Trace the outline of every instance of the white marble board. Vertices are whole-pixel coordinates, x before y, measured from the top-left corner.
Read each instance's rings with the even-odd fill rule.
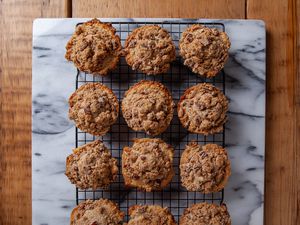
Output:
[[[75,145],[74,125],[68,118],[68,98],[75,88],[76,68],[64,59],[65,45],[72,34],[77,23],[86,21],[88,19],[36,19],[33,27],[32,80],[32,204],[32,219],[34,225],[52,225],[69,224],[69,216],[72,209],[76,204],[75,188],[68,180],[64,174],[65,168],[65,159]],[[197,23],[198,22],[223,23],[231,41],[230,57],[225,67],[226,95],[230,101],[225,143],[232,163],[232,174],[225,190],[225,200],[231,215],[233,225],[263,225],[264,180],[265,134],[265,41],[266,34],[264,22],[257,20],[208,20],[156,19],[107,19],[100,19],[106,22],[129,22],[136,21],[159,22],[163,21],[167,23],[181,21]]]

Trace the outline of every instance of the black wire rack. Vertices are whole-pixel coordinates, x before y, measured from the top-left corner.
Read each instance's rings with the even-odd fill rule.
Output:
[[[224,190],[217,193],[207,194],[186,191],[181,185],[179,174],[179,166],[180,156],[188,142],[195,141],[200,144],[214,143],[225,147],[225,130],[217,134],[206,136],[188,133],[181,125],[177,115],[177,110],[174,110],[175,114],[169,128],[163,133],[157,137],[162,139],[173,146],[175,150],[174,155],[174,167],[175,175],[168,187],[161,191],[148,193],[134,189],[125,189],[121,169],[121,157],[123,147],[132,145],[133,138],[143,138],[148,136],[142,132],[135,132],[128,127],[120,112],[120,116],[109,132],[104,137],[96,137],[87,133],[83,132],[76,128],[75,138],[77,147],[100,138],[110,150],[113,156],[118,160],[119,168],[119,172],[117,180],[106,190],[82,190],[76,189],[76,200],[77,204],[84,200],[91,199],[107,198],[118,203],[121,210],[125,212],[126,216],[126,220],[128,220],[128,210],[130,206],[140,204],[158,204],[164,207],[168,207],[177,221],[185,208],[193,204],[200,202],[222,203],[224,198]],[[123,46],[125,40],[131,31],[140,26],[151,24],[156,24],[168,30],[171,35],[176,47],[176,59],[172,64],[168,73],[163,75],[149,76],[132,70],[127,64],[124,58],[122,57],[116,70],[112,71],[107,77],[95,76],[78,71],[77,70],[76,89],[85,83],[94,82],[100,82],[113,90],[120,102],[128,88],[141,80],[153,80],[161,82],[169,89],[172,94],[173,100],[177,103],[183,93],[187,88],[202,82],[205,82],[213,84],[225,93],[225,74],[223,70],[215,77],[211,79],[200,77],[193,73],[184,65],[182,60],[178,53],[178,43],[182,33],[187,27],[196,22],[167,21],[169,22],[131,22],[114,22],[112,23],[121,39]],[[199,23],[206,26],[213,27],[225,32],[225,27],[223,23]]]

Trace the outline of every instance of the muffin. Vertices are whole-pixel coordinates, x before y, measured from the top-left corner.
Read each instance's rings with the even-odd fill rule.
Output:
[[[111,182],[115,181],[118,172],[117,161],[115,158],[112,158],[111,154],[102,141],[97,140],[79,147],[73,150],[73,153],[67,157],[66,162],[66,170],[65,174],[73,184],[75,184],[77,188],[82,189],[87,189],[91,188],[94,190],[98,188],[106,188]]]
[[[128,225],[176,225],[176,223],[173,216],[167,208],[162,208],[161,206],[155,205],[148,205],[140,206],[142,205],[137,205],[129,208],[129,214],[131,218],[127,224]]]
[[[124,179],[125,186],[132,187],[136,187],[147,192],[149,192],[163,189],[165,187],[170,183],[174,174],[173,167],[173,148],[169,145],[160,139],[141,138],[143,139],[135,139],[132,147],[124,147],[122,155],[122,171]]]
[[[116,32],[115,28],[113,28],[111,24],[103,23],[96,19],[94,19],[77,26],[75,32],[71,38],[68,42],[66,46],[66,51],[65,58],[70,61],[72,61],[77,68],[82,71],[96,75],[105,75],[111,70],[115,68],[119,60],[122,50],[120,39]]]
[[[174,105],[171,94],[165,86],[158,82],[153,81],[149,81],[143,80],[131,87],[125,94],[124,98],[122,102],[122,112],[123,116],[129,127],[135,131],[144,131],[149,135],[154,136],[158,135],[166,130],[170,123],[173,117]]]
[[[188,144],[182,154],[180,161],[180,173],[182,184],[188,191],[198,191],[204,193],[220,192],[225,186],[231,173],[230,163],[229,158],[225,149],[215,144],[207,144],[203,146],[199,145],[193,142]]]
[[[69,101],[69,118],[75,122],[76,127],[85,132],[95,135],[101,136],[106,134],[110,130],[111,125],[115,123],[118,117],[119,109],[119,104],[117,98],[111,89],[99,83],[86,83],[80,87],[70,96]]]
[[[120,211],[116,203],[106,199],[100,199],[95,201],[91,200],[87,200],[83,202],[81,202],[78,206],[73,209],[71,214],[70,225],[108,225],[106,224],[113,225],[123,225],[124,213]]]
[[[175,47],[172,41],[171,37],[167,31],[161,27],[157,25],[148,25],[137,28],[126,38],[124,53],[127,63],[131,66],[133,70],[137,70],[142,72],[148,75],[154,75],[164,73],[168,71],[170,67],[170,63],[176,59]]]
[[[231,44],[229,39],[226,33],[214,28],[210,28],[197,24],[195,24],[187,28],[182,34],[179,44],[180,54],[184,60],[184,65],[188,66],[193,72],[206,77],[210,78],[215,76],[224,66],[228,58],[228,52]]]
[[[227,119],[226,113],[228,109],[228,101],[224,94],[217,88],[210,84],[206,83],[201,83],[187,89],[181,97],[177,107],[178,112],[178,116],[183,127],[185,127],[189,132],[196,133],[206,135],[217,133],[223,131],[223,126]]]
[[[179,225],[231,225],[231,220],[225,204],[220,205],[205,203],[197,203],[199,204],[195,204],[190,207],[185,209],[183,214],[180,218]]]

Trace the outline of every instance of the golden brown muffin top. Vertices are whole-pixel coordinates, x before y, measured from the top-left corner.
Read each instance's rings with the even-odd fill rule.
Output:
[[[173,216],[167,208],[162,208],[161,206],[157,205],[137,205],[130,207],[129,211],[130,219],[127,225],[176,225],[175,221]]]
[[[196,24],[187,28],[183,33],[179,43],[180,53],[184,60],[184,64],[191,68],[194,73],[208,77],[214,77],[223,67],[228,58],[228,51],[231,45],[228,37],[226,33],[218,30],[219,29],[206,27],[198,24]]]
[[[117,120],[119,111],[119,104],[117,98],[114,94],[111,89],[99,83],[86,83],[80,87],[70,96],[69,101],[70,108],[69,109],[69,118],[74,121],[77,127],[83,131],[91,134],[96,135],[102,136],[108,132],[112,124]]]
[[[208,193],[221,191],[225,186],[230,175],[230,162],[226,150],[220,146],[213,144],[207,144],[203,146],[199,145],[193,142],[188,144],[182,154],[180,162],[180,173],[182,184],[188,191],[198,191],[204,193]]]
[[[118,171],[117,163],[116,159],[112,158],[111,154],[101,140],[97,140],[79,147],[73,150],[73,154],[68,156],[66,162],[66,174],[72,183],[77,187],[81,189],[86,189],[91,188],[95,190],[100,187],[105,188],[112,182],[116,179]]]
[[[160,190],[168,185],[172,178],[174,174],[173,167],[173,148],[169,145],[160,139],[140,138],[142,139],[135,139],[132,147],[126,147],[123,149],[122,160],[122,171],[125,183],[125,185],[138,188],[150,192],[156,190]]]
[[[127,123],[129,127],[136,131],[145,131],[148,135],[155,136],[161,133],[166,130],[170,123],[173,117],[174,105],[171,94],[165,86],[158,82],[153,81],[149,81],[143,80],[133,86],[126,92],[123,100],[122,101],[122,110],[123,116]]]
[[[109,200],[105,199],[98,199],[100,200],[92,201],[94,200],[89,200],[82,202],[75,208],[73,210],[71,214],[71,220],[70,225],[122,225],[123,223],[124,213],[120,211],[117,205],[113,202]]]
[[[75,32],[71,38],[68,42],[66,46],[66,51],[65,58],[70,61],[72,61],[79,70],[97,75],[105,75],[111,70],[115,68],[119,60],[122,48],[119,36],[115,34],[116,32],[115,28],[113,28],[111,24],[103,23],[96,19],[94,19],[77,26]]]
[[[199,204],[195,204],[188,208],[184,210],[184,214],[180,217],[180,220],[179,225],[231,225],[231,220],[225,204],[223,204],[220,206],[215,204],[203,203],[197,203]]]
[[[164,29],[157,25],[148,25],[137,28],[133,31],[128,37],[125,43],[125,47],[124,52],[127,63],[131,66],[133,70],[138,70],[148,75],[152,75],[164,73],[168,71],[171,62],[175,60],[176,56],[175,49],[172,39],[168,32]]]
[[[224,94],[217,88],[210,84],[206,83],[201,83],[187,89],[181,97],[178,106],[178,116],[183,126],[191,132],[194,133],[198,133],[206,135],[220,132],[223,130],[223,126],[227,119],[226,114],[228,107],[228,101]]]

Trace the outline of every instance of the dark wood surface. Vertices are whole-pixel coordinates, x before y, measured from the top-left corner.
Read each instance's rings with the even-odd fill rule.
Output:
[[[178,0],[63,0],[0,0],[1,29],[0,50],[0,158],[0,225],[31,225],[31,52],[32,22],[34,18],[41,17],[169,17],[196,18],[226,18],[259,19],[265,20],[267,29],[267,92],[266,161],[265,225],[300,225],[300,81],[299,74],[300,54],[299,21],[300,1],[294,0],[189,0],[182,1]]]

